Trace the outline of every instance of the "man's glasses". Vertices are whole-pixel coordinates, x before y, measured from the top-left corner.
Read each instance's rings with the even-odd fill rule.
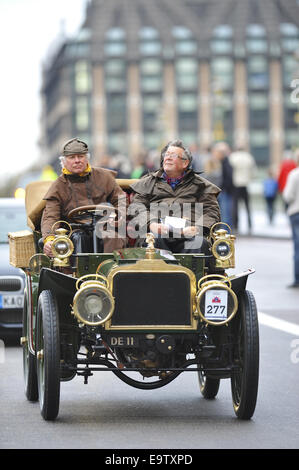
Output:
[[[177,159],[176,158],[184,161],[189,160],[185,157],[182,157],[181,155],[174,153],[170,153],[166,152],[164,155],[164,160],[165,158],[165,157],[173,159]]]

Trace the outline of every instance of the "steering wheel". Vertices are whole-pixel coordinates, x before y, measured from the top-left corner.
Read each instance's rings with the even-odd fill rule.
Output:
[[[100,220],[96,223],[104,225],[108,222],[107,218],[114,218],[114,226],[117,228],[122,218],[121,214],[119,210],[113,206],[104,204],[98,204],[96,205],[87,205],[78,207],[71,210],[67,215],[68,219],[74,219],[72,220],[79,219],[88,218],[92,220],[94,216],[97,216],[105,218],[102,220]]]

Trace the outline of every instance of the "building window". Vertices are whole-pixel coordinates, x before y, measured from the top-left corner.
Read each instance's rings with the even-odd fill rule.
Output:
[[[214,57],[211,62],[211,69],[212,87],[214,91],[221,91],[231,89],[234,87],[234,74],[233,59],[226,57]]]
[[[114,41],[116,42],[106,42],[104,47],[105,53],[108,56],[121,56],[125,54],[126,52],[126,43],[122,42],[123,41],[118,42]]]
[[[139,48],[142,55],[151,56],[153,56],[160,55],[161,51],[161,44],[159,40],[152,40],[148,41],[142,41]]]
[[[84,61],[77,61],[75,64],[75,92],[79,94],[83,94],[87,93],[91,91],[91,79],[88,62]]]
[[[226,140],[231,146],[233,139],[233,130],[234,126],[233,119],[233,97],[232,93],[226,92],[221,91],[223,90],[218,90],[213,94],[212,107],[213,131],[213,136],[215,141],[219,141]]]
[[[196,54],[197,50],[197,44],[195,40],[186,40],[182,41],[176,41],[175,48],[176,53],[182,55],[192,55]]]
[[[121,56],[125,54],[126,52],[126,44],[125,40],[126,36],[124,30],[120,28],[111,28],[106,32],[106,36],[104,48],[105,54],[108,56]]]
[[[107,117],[106,115],[107,122],[107,126],[108,132],[127,132],[127,98],[125,94],[110,93],[106,95],[107,109]]]
[[[159,37],[159,33],[158,32],[155,28],[149,27],[144,27],[139,30],[139,35],[140,39],[145,40],[149,40],[156,39]]]
[[[266,57],[262,56],[249,56],[247,64],[248,86],[251,89],[264,89],[268,88],[269,84],[269,80],[268,61]]]
[[[126,154],[127,152],[128,145],[127,140],[127,134],[125,133],[118,133],[114,132],[108,134],[108,152],[112,154],[120,152],[118,153]]]
[[[269,160],[269,103],[268,92],[249,92],[249,116],[250,138],[250,142],[251,150],[256,159],[256,161],[262,165],[267,165]]]
[[[247,39],[246,44],[248,52],[249,53],[257,53],[255,54],[263,53],[267,53],[268,48],[268,44],[266,40],[264,39]]]
[[[146,150],[155,150],[161,146],[161,138],[160,134],[155,133],[145,132],[144,135],[144,146]]]
[[[151,93],[160,92],[163,87],[163,73],[162,64],[161,59],[149,58],[141,60],[140,67],[140,84],[142,92],[147,93]]]
[[[121,28],[111,28],[106,32],[106,36],[107,40],[112,41],[122,41],[125,39],[126,35],[125,31]]]
[[[291,84],[291,83],[295,78],[299,78],[299,68],[298,61],[294,55],[285,55],[283,58],[283,81],[284,87],[289,88],[290,88]]]
[[[126,64],[124,59],[108,59],[105,64],[105,87],[107,92],[115,92],[117,93],[126,91],[127,81],[126,72],[127,74]]]
[[[178,118],[179,134],[185,133],[187,132],[193,134],[193,141],[196,141],[196,137],[198,125],[197,99],[197,94],[191,93],[180,93],[178,96]]]
[[[291,99],[291,95],[289,91],[286,91],[284,97],[284,116],[285,138],[285,147],[299,147],[299,103],[297,103]]]
[[[198,86],[198,63],[196,59],[188,58],[181,58],[176,60],[175,67],[176,81],[177,89],[182,91],[185,90],[197,90]]]
[[[259,129],[263,128],[268,129],[269,125],[269,109],[268,94],[264,93],[250,93],[249,98],[249,111],[250,129]]]
[[[161,94],[149,94],[143,96],[143,128],[145,133],[151,132],[158,133],[161,131],[161,127],[162,123],[161,119],[162,107],[162,101]]]
[[[233,37],[233,30],[231,26],[230,25],[226,25],[222,24],[224,25],[218,25],[218,26],[214,28],[213,35],[215,38],[228,39]]]
[[[263,25],[257,24],[251,24],[247,26],[247,37],[246,44],[248,52],[253,54],[258,53],[266,53],[268,49],[268,44],[266,38],[266,31]]]
[[[183,26],[176,26],[172,28],[172,34],[175,40],[175,52],[179,55],[193,55],[197,53],[197,44],[196,40],[192,36],[192,32],[187,28]]]
[[[77,132],[78,131],[87,131],[89,127],[89,101],[87,97],[81,96],[82,97],[77,97],[76,102],[76,121],[75,123]]]
[[[142,92],[158,92],[162,90],[163,84],[163,73],[161,59],[149,58],[147,59],[143,59],[140,64],[141,88]]]
[[[266,31],[264,26],[260,24],[249,24],[246,29],[247,35],[247,36],[257,38],[266,37]]]
[[[299,49],[299,39],[297,38],[285,38],[281,40],[282,44],[282,47],[284,51],[289,52],[291,53],[297,51],[295,50]]]
[[[282,36],[297,36],[299,32],[299,31],[298,27],[294,24],[290,23],[281,23],[280,26],[280,31]]]
[[[232,52],[233,47],[232,46],[232,42],[228,40],[213,39],[210,43],[211,52],[214,54],[231,54]]]
[[[139,30],[139,38],[140,40],[139,45],[139,49],[140,53],[144,56],[156,56],[161,54],[162,49],[158,31],[154,28],[150,27],[144,27]]]

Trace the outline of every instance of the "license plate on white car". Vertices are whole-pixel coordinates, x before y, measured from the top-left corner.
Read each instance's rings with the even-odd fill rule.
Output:
[[[4,294],[0,295],[0,309],[7,309],[12,308],[10,309],[17,308],[23,308],[24,299],[24,295],[2,295]]]

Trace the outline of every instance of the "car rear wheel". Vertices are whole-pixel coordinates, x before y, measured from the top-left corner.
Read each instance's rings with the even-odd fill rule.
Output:
[[[60,351],[59,328],[58,309],[54,298],[52,294],[49,290],[41,291],[38,302],[37,315],[37,323],[36,338],[38,390],[41,413],[45,420],[53,420],[57,417],[59,409],[60,393]]]
[[[24,387],[25,395],[29,401],[38,401],[38,387],[37,382],[36,363],[35,356],[30,352],[29,347],[29,328],[28,307],[28,303],[27,298],[26,291],[24,296],[23,319],[22,339],[23,353],[23,367]]]
[[[258,389],[259,363],[259,338],[257,310],[254,295],[249,291],[245,291],[239,297],[239,311],[236,318],[236,324],[237,346],[235,350],[234,365],[239,368],[231,375],[231,387],[234,410],[237,417],[244,420],[251,418],[254,412],[256,404]]]
[[[220,384],[220,379],[214,379],[206,376],[203,371],[198,371],[198,377],[201,394],[202,394],[204,398],[209,399],[214,399],[216,396],[218,392]]]

